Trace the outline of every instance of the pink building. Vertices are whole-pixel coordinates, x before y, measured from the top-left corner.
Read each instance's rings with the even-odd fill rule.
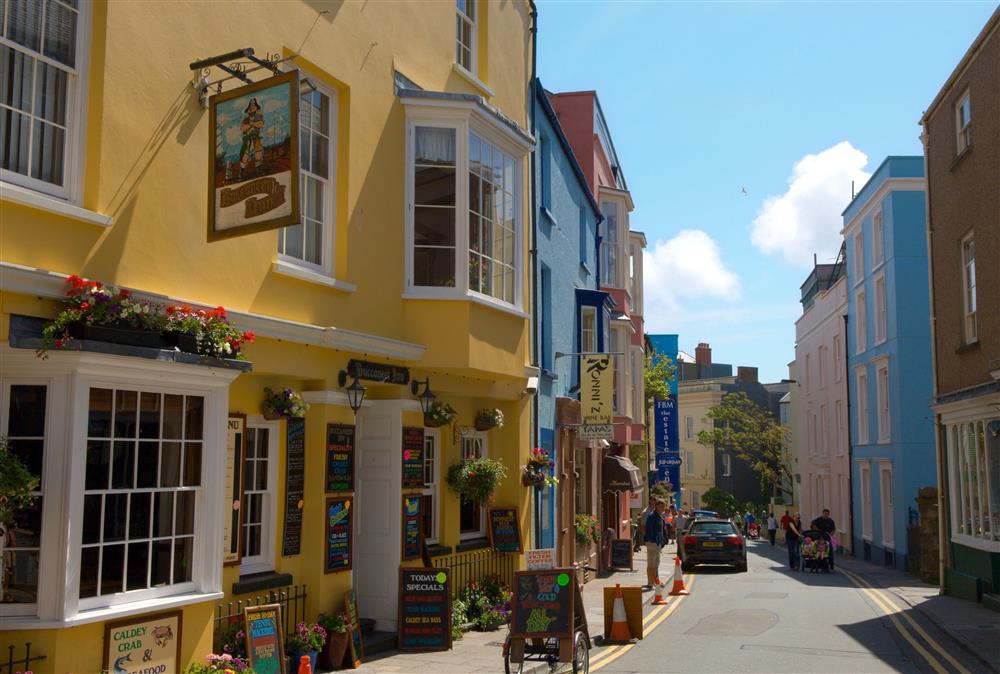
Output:
[[[797,475],[800,510],[804,525],[820,514],[824,508],[829,508],[837,527],[838,544],[849,551],[851,546],[850,466],[848,420],[849,416],[846,353],[847,280],[842,257],[834,264],[816,265],[801,288],[802,315],[796,323],[796,358],[797,380],[795,413],[792,422],[797,446],[792,448],[798,464],[792,469]]]

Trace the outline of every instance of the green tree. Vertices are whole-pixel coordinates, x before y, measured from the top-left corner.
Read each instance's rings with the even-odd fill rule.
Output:
[[[676,367],[672,359],[665,356],[648,353],[645,358],[644,369],[644,386],[646,407],[647,411],[655,399],[667,400],[671,393],[671,384],[675,378]]]
[[[792,479],[791,471],[784,458],[788,431],[775,420],[772,414],[755,403],[742,391],[725,394],[720,403],[709,410],[707,417],[715,422],[712,429],[699,432],[697,441],[703,445],[715,447],[717,451],[729,451],[748,464],[756,473],[767,493],[773,493],[778,486]]]
[[[718,512],[722,516],[727,516],[736,510],[737,503],[734,495],[718,487],[712,487],[704,492],[702,496],[702,500],[707,509]]]

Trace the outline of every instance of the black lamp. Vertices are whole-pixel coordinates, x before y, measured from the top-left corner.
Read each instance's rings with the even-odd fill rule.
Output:
[[[410,385],[411,393],[418,398],[423,413],[428,414],[436,398],[429,386],[429,378],[422,381],[418,380],[413,380]],[[423,393],[417,396],[417,394],[421,385],[425,387]]]
[[[350,375],[345,371],[341,371],[338,376],[339,384],[345,391],[348,398],[349,406],[356,415],[363,403],[367,389],[359,383],[358,377],[354,376],[354,379],[350,386],[345,386],[347,378]]]

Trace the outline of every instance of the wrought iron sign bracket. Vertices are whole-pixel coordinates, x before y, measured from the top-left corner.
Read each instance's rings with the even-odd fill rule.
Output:
[[[257,57],[253,48],[244,48],[190,63],[189,67],[193,74],[191,85],[198,93],[199,102],[203,108],[208,108],[210,95],[221,93],[223,83],[237,78],[247,84],[253,83],[248,74],[267,69],[273,75],[283,75],[279,65],[295,58],[295,54],[281,59],[278,53],[268,55],[264,58]],[[215,80],[210,80],[213,66],[221,70],[227,75]]]

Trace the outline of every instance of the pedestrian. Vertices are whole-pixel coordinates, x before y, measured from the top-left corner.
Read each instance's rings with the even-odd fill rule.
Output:
[[[665,528],[664,513],[666,509],[666,505],[664,501],[657,499],[655,503],[655,509],[648,515],[644,525],[644,540],[647,552],[647,583],[642,590],[650,590],[658,576],[661,549],[665,543]]]
[[[789,518],[785,532],[785,541],[788,549],[789,565],[791,570],[797,570],[800,563],[800,557],[799,542],[801,538],[801,529],[796,524],[796,519]]]
[[[644,533],[645,521],[649,514],[655,511],[656,496],[650,496],[648,500],[648,505],[639,513],[634,543],[634,552],[638,552],[644,540]]]
[[[681,538],[686,528],[689,518],[682,509],[675,518],[674,522],[675,530],[675,536],[678,549],[679,550],[681,543]]]
[[[834,566],[835,536],[836,528],[834,520],[830,517],[830,510],[825,508],[822,512],[821,516],[817,518],[814,525],[816,529],[829,535],[831,540],[829,559],[829,565],[832,570]]]
[[[778,524],[775,518],[773,513],[769,513],[771,514],[767,518],[767,523],[768,535],[770,543],[772,547],[775,545],[776,533]]]

